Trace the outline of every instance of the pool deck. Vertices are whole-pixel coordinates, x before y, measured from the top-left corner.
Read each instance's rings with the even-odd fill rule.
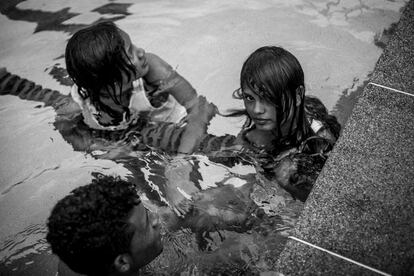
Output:
[[[411,0],[405,7],[396,31],[377,63],[370,82],[404,91],[410,95],[400,93],[368,84],[358,102],[316,184],[297,223],[293,236],[391,275],[414,275],[414,96],[414,0]],[[277,263],[277,270],[284,275],[379,275],[377,273],[332,255],[290,238]]]

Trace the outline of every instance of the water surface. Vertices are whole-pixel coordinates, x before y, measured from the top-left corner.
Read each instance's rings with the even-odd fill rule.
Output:
[[[81,1],[14,0],[0,2],[0,65],[9,71],[66,94],[70,91],[64,73],[64,51],[67,40],[76,30],[101,19],[112,19],[130,35],[135,44],[161,56],[190,81],[197,90],[224,111],[230,108],[240,107],[242,103],[232,99],[231,94],[239,85],[238,75],[243,61],[255,49],[264,45],[278,45],[286,48],[296,55],[304,68],[307,93],[320,97],[329,109],[344,115],[343,123],[354,102],[355,92],[363,86],[380,55],[386,39],[381,33],[399,19],[405,1],[368,0],[328,1],[283,0],[223,1],[189,1],[107,1],[103,0]],[[91,155],[75,151],[53,127],[55,113],[51,107],[44,108],[36,102],[24,101],[12,96],[0,96],[0,220],[0,247],[1,273],[7,275],[55,275],[57,263],[44,240],[45,231],[44,223],[53,205],[72,189],[89,182],[95,173],[114,174],[148,180],[149,185],[141,190],[148,203],[162,206],[165,199],[161,187],[170,181],[164,174],[174,157],[148,153],[153,156],[136,155],[147,165],[98,159]],[[236,257],[217,267],[230,269],[242,268],[252,272],[272,270],[271,264],[282,248],[287,231],[293,226],[302,206],[280,191],[279,197],[280,209],[243,232],[226,229],[212,231],[210,239],[204,239],[208,245],[201,246],[196,234],[187,228],[175,231],[167,242],[165,260],[173,261],[177,257],[183,256],[179,265],[162,266],[164,271],[171,272],[178,270],[197,273],[211,269],[214,262],[229,252],[237,252]],[[180,183],[183,194],[229,185],[238,189],[249,184],[256,184],[252,177],[255,169],[246,165],[231,167],[213,162],[201,156],[194,156],[192,160],[176,158],[174,162],[180,162],[185,181]],[[208,131],[217,135],[237,133],[244,120],[215,118]],[[173,244],[181,237],[189,243],[177,247],[185,250],[183,255],[177,254]],[[260,207],[261,201],[253,196],[255,204]],[[161,272],[154,267],[147,271]],[[258,187],[254,195],[261,195]]]

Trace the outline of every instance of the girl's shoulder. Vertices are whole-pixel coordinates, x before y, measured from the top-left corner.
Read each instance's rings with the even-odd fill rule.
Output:
[[[327,109],[323,103],[317,98],[312,96],[305,96],[304,107],[306,119],[307,119],[310,125],[313,132],[317,135],[335,141],[338,139],[340,133],[341,127],[337,119],[334,115],[330,115]]]
[[[146,53],[146,57],[149,67],[148,73],[144,77],[147,83],[154,85],[155,84],[161,80],[163,80],[169,77],[174,70],[173,69],[169,64],[160,57],[155,54],[151,53]]]

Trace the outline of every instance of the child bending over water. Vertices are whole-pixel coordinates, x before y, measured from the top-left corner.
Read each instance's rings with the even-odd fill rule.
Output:
[[[67,70],[75,84],[72,88],[71,93],[72,97],[81,107],[85,123],[90,127],[96,129],[114,130],[125,129],[131,124],[137,121],[140,114],[147,113],[149,121],[178,122],[186,115],[186,111],[194,104],[197,94],[193,87],[166,62],[156,55],[151,53],[147,53],[141,48],[132,43],[129,35],[119,28],[112,22],[103,22],[83,29],[75,33],[68,42],[65,55]]]

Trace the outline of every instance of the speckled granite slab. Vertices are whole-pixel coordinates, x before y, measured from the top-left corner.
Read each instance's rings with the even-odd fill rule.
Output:
[[[354,109],[352,115],[322,172],[307,202],[304,210],[296,226],[294,236],[384,272],[394,275],[414,275],[414,97],[368,84]],[[371,82],[414,94],[414,0],[410,0],[405,8],[396,31],[376,65]],[[280,257],[277,264],[278,271],[286,275],[377,275],[376,273],[296,241],[290,239]]]

